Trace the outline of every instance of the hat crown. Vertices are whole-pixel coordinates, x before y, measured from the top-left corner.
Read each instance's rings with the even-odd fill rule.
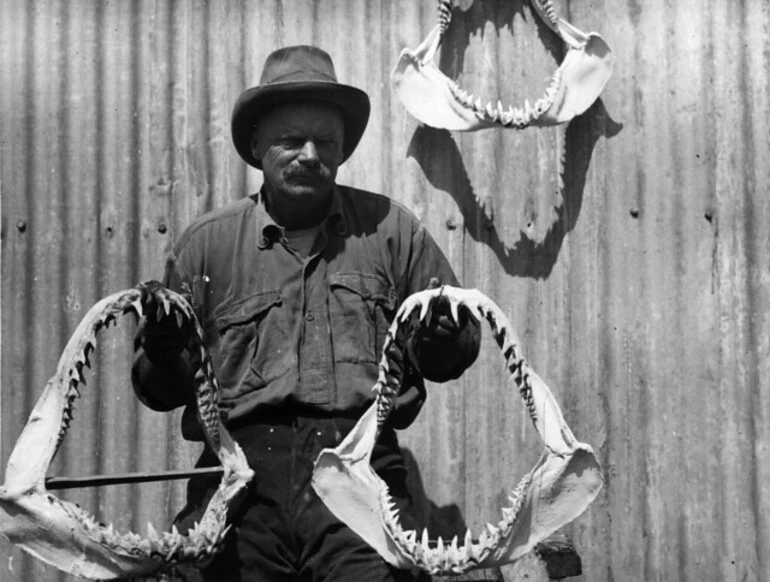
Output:
[[[266,59],[259,85],[266,85],[295,82],[323,82],[338,83],[333,63],[329,54],[316,47],[305,45],[299,45],[279,49],[270,54]]]

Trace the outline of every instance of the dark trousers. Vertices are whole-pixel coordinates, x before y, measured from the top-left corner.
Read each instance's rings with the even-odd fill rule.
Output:
[[[290,416],[263,413],[257,421],[230,430],[241,446],[255,474],[244,501],[236,508],[223,551],[201,570],[204,580],[217,581],[260,581],[281,582],[298,580],[312,582],[410,581],[426,579],[414,573],[392,568],[365,542],[329,511],[312,489],[311,480],[314,462],[322,449],[336,446],[355,425],[355,420],[341,418]],[[405,487],[405,471],[394,431],[385,431],[374,451],[372,466],[387,483],[403,512],[409,512],[409,497]],[[176,519],[180,531],[186,531],[200,516],[218,483],[218,478],[193,478],[188,485],[188,504]],[[218,460],[207,448],[197,466],[218,465]]]

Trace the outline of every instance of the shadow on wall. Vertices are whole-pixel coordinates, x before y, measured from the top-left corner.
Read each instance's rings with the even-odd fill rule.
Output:
[[[402,447],[401,450],[408,473],[407,482],[407,488],[411,496],[413,508],[411,520],[403,519],[402,525],[409,529],[416,529],[418,541],[421,537],[422,529],[427,527],[433,541],[440,535],[444,540],[451,540],[456,534],[462,540],[468,526],[458,505],[453,503],[445,506],[438,506],[427,495],[417,461],[410,450]]]
[[[414,158],[433,187],[449,193],[455,200],[463,216],[466,229],[473,239],[490,247],[506,273],[510,275],[542,279],[548,277],[557,259],[565,237],[575,226],[582,206],[584,188],[593,150],[600,137],[611,138],[618,134],[623,126],[610,118],[600,98],[586,112],[569,123],[566,133],[562,183],[562,204],[555,209],[556,216],[542,241],[537,242],[522,230],[518,240],[511,242],[502,240],[492,218],[488,217],[470,181],[459,150],[449,131],[422,126],[415,131],[407,151],[407,156]],[[495,198],[504,199],[508,193],[498,192]],[[448,174],[446,168],[453,168]]]

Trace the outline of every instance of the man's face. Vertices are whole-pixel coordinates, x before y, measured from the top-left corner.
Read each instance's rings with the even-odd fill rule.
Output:
[[[276,210],[280,206],[291,212],[316,210],[322,204],[326,203],[343,155],[344,124],[342,116],[338,109],[332,105],[318,102],[299,102],[278,106],[260,120],[252,144],[254,155],[261,160],[265,180],[272,197],[271,203]]]

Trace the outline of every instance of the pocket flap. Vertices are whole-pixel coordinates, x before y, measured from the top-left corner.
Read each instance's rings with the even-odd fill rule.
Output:
[[[268,291],[242,298],[220,310],[221,314],[217,315],[215,319],[217,327],[220,332],[229,327],[246,323],[256,318],[263,312],[273,306],[281,303],[280,291]]]
[[[362,273],[333,273],[328,276],[329,285],[333,288],[338,287],[344,288],[359,295],[367,300],[372,300],[383,305],[387,309],[391,310],[395,307],[396,301],[396,295],[394,289],[383,279],[377,275]]]

